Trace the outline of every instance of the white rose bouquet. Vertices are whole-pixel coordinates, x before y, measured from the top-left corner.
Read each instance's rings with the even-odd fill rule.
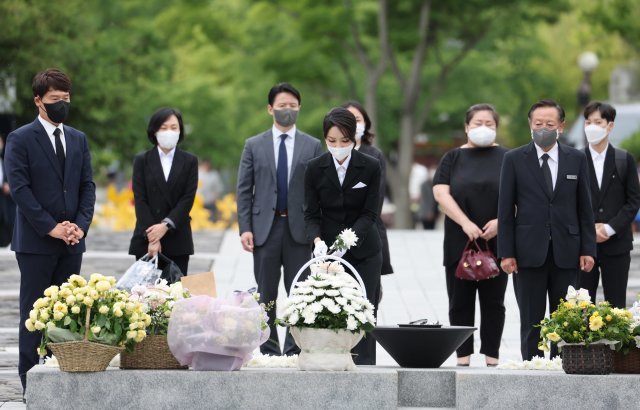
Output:
[[[116,281],[114,277],[106,277],[98,273],[93,273],[88,281],[80,275],[71,275],[69,279],[59,287],[51,286],[44,291],[44,296],[36,301],[24,325],[30,331],[42,331],[42,340],[38,350],[41,356],[46,355],[46,345],[51,342],[56,343],[82,340],[85,334],[87,312],[90,317],[88,337],[89,341],[126,348],[131,351],[135,345],[146,337],[146,328],[151,324],[151,317],[146,313],[141,303],[130,300],[127,292],[115,288]]]

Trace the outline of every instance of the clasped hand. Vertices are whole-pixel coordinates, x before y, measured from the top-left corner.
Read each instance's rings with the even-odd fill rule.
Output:
[[[54,238],[62,240],[68,245],[77,245],[84,236],[84,232],[76,224],[69,221],[65,221],[57,224],[48,234],[48,235]]]

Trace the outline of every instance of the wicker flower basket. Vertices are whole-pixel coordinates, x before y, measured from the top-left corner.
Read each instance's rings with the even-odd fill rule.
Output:
[[[596,374],[603,375],[611,373],[613,369],[613,362],[614,352],[609,346],[602,344],[593,344],[588,346],[584,345],[566,345],[562,347],[562,367],[566,374]]]
[[[144,340],[136,345],[133,352],[122,352],[120,360],[120,369],[188,369],[188,366],[182,366],[176,359],[170,351],[167,341],[167,336],[163,335],[148,335]]]
[[[640,374],[640,348],[633,348],[626,354],[620,352],[616,352],[614,356],[614,364],[613,373],[623,373]]]
[[[94,372],[105,371],[111,361],[116,355],[124,350],[125,348],[88,341],[88,336],[90,320],[90,309],[87,309],[85,324],[85,329],[84,340],[56,343],[48,343],[47,346],[53,353],[57,359],[61,370],[67,372]]]

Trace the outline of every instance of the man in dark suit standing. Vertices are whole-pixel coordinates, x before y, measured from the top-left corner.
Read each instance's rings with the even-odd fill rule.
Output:
[[[626,307],[626,294],[630,262],[630,252],[633,247],[633,237],[631,226],[640,206],[640,187],[634,159],[630,154],[609,144],[608,137],[614,126],[616,111],[614,107],[606,103],[592,102],[584,109],[585,127],[585,134],[589,144],[585,151],[588,160],[591,188],[591,196],[595,221],[597,252],[594,269],[590,273],[580,272],[580,287],[587,289],[594,300],[601,274],[605,300],[609,301],[615,307],[622,308]]]
[[[38,362],[36,350],[42,336],[37,332],[29,333],[24,325],[34,302],[49,286],[62,284],[71,274],[79,274],[85,245],[84,240],[93,217],[95,200],[95,185],[92,179],[91,159],[86,135],[80,131],[63,124],[68,115],[70,103],[71,81],[64,73],[56,69],[48,69],[35,75],[33,83],[34,102],[40,115],[31,123],[23,126],[8,135],[5,157],[5,168],[12,195],[17,207],[17,211],[11,248],[15,252],[21,275],[20,294],[19,357],[19,373],[23,387],[26,387],[26,372]]]
[[[237,210],[241,243],[244,250],[253,253],[254,273],[262,302],[276,301],[277,297],[281,267],[283,268],[285,290],[289,292],[292,281],[300,267],[309,260],[311,250],[306,238],[303,212],[304,192],[304,174],[307,161],[321,154],[320,141],[298,130],[295,125],[301,102],[300,93],[291,84],[279,83],[269,91],[267,111],[273,118],[272,128],[247,140],[242,155],[238,173],[237,196]],[[278,334],[274,324],[276,308],[269,310],[270,339],[261,346],[262,354],[281,355]],[[283,352],[288,355],[300,352],[288,331]]]
[[[576,285],[579,269],[589,272],[593,267],[596,248],[594,222],[590,196],[587,163],[584,153],[558,143],[557,139],[564,128],[564,109],[553,100],[542,100],[532,105],[528,115],[533,142],[505,154],[501,172],[498,217],[498,256],[502,258],[501,267],[508,274],[514,273],[514,289],[520,313],[521,329],[521,351],[523,360],[530,360],[538,354],[539,329],[535,327],[544,318],[547,295],[550,311],[554,310],[559,302],[565,295],[569,285]]]

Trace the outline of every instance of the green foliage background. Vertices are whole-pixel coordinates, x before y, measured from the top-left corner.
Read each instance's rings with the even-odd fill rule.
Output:
[[[189,131],[183,148],[211,161],[218,168],[236,169],[245,138],[267,129],[272,122],[266,111],[268,89],[277,82],[289,81],[302,91],[302,110],[298,127],[316,136],[321,136],[321,121],[326,111],[348,99],[364,100],[365,72],[353,52],[352,21],[358,24],[364,45],[373,59],[381,57],[377,39],[379,2],[375,0],[280,0],[139,0],[117,1],[86,0],[45,1],[3,0],[0,4],[0,76],[15,76],[19,98],[14,108],[18,125],[31,121],[35,114],[30,86],[32,75],[47,67],[56,66],[68,72],[74,82],[70,124],[88,133],[98,174],[116,157],[127,166],[136,153],[149,147],[145,132],[148,118],[160,106],[174,106],[182,111]],[[422,94],[428,97],[439,86],[443,87],[422,130],[434,142],[448,147],[456,136],[462,136],[464,111],[472,104],[485,101],[494,104],[502,116],[498,140],[510,147],[529,141],[526,113],[531,103],[543,97],[554,98],[567,108],[569,123],[577,116],[576,91],[582,75],[575,61],[582,51],[595,51],[602,61],[593,75],[593,99],[606,99],[609,74],[614,67],[638,57],[638,7],[629,7],[630,2],[619,0],[497,1],[491,2],[454,0],[432,3],[430,47],[421,72]],[[376,94],[378,104],[377,143],[392,159],[398,143],[403,92],[388,67],[381,79]],[[390,39],[400,70],[410,67],[416,42],[419,0],[389,1]],[[467,56],[452,68],[445,84],[438,84],[438,58],[445,60],[466,43],[475,44]],[[438,148],[420,154],[439,155]]]

